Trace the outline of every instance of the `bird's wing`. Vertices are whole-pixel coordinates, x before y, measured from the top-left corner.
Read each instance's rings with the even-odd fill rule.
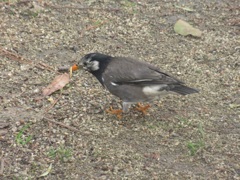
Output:
[[[183,82],[171,76],[164,72],[163,72],[156,67],[150,64],[132,59],[128,58],[113,58],[109,65],[108,66],[105,70],[104,74],[106,78],[110,81],[116,84],[131,84],[137,86],[145,86],[159,84],[173,85],[176,84],[183,84]]]

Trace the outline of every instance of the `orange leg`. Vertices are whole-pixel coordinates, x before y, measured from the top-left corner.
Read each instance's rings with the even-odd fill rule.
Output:
[[[150,105],[149,104],[145,106],[140,103],[137,103],[138,107],[136,107],[137,110],[141,112],[145,115],[146,115],[147,111],[150,107]]]
[[[113,109],[111,105],[110,108],[106,110],[107,113],[116,115],[118,119],[121,119],[122,117],[122,112],[124,112],[120,109]]]

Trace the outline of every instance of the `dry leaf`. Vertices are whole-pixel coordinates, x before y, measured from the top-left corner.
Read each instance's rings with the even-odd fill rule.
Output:
[[[174,28],[175,32],[179,34],[184,36],[191,35],[197,37],[201,37],[202,32],[200,30],[193,27],[191,25],[184,21],[180,19],[181,20],[178,20],[174,26]]]
[[[237,108],[235,109],[240,108],[240,104],[229,104],[229,107],[232,109],[234,109]]]
[[[195,10],[188,7],[186,7],[175,5],[175,7],[189,12],[195,12]]]
[[[46,176],[51,172],[52,168],[52,164],[50,164],[50,165],[47,170],[47,171],[43,173],[39,176],[37,177],[42,177]]]
[[[47,100],[52,104],[54,103],[54,99],[51,97],[50,96]]]
[[[69,75],[68,73],[64,73],[64,74],[56,76],[54,80],[45,88],[43,90],[43,96],[47,96],[58,90],[63,88],[65,85],[69,83],[70,79]]]

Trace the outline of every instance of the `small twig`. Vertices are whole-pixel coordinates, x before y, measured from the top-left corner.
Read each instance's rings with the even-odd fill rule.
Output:
[[[63,123],[55,121],[45,117],[42,118],[46,120],[49,122],[54,123],[66,128],[76,132],[79,132],[79,130],[71,126],[69,126]]]
[[[4,159],[5,158],[1,157],[1,162],[0,171],[0,175],[3,175],[4,168],[5,162],[4,164]]]
[[[233,6],[235,7],[232,6],[227,8],[230,10],[239,10],[240,8],[240,6]]]
[[[32,61],[16,53],[12,52],[8,50],[3,49],[5,48],[0,47],[0,55],[6,56],[8,58],[21,63],[31,64],[39,68],[43,69],[43,68],[48,70],[51,71],[55,71],[54,68],[53,68],[50,66],[44,63],[40,62],[36,63],[36,64]]]
[[[60,91],[59,97],[53,102],[51,106],[44,111],[44,114],[48,112],[48,111],[54,107],[61,97],[62,95],[62,91]]]
[[[53,108],[57,102],[58,102],[62,95],[62,90],[58,98],[53,102],[51,106],[44,111],[42,119],[44,119],[48,121],[49,122],[54,123],[66,128],[76,132],[79,132],[79,130],[73,127],[67,125],[60,122],[55,121],[48,118],[44,117],[44,113],[45,115],[49,110]]]
[[[10,124],[9,123],[1,122],[0,123],[0,128],[5,128],[9,127]]]
[[[99,27],[108,21],[104,21],[96,25],[92,25],[88,26],[84,29],[83,30],[80,34],[80,38],[82,38],[84,36],[84,32],[89,31],[93,29],[95,29]]]
[[[96,25],[94,25],[88,26],[85,30],[87,31],[98,28],[99,27],[108,21],[104,21]]]
[[[90,10],[105,11],[120,11],[120,9],[114,8],[99,8],[87,7],[83,7],[67,6],[60,6],[52,5],[48,3],[45,2],[44,5],[45,5],[52,8],[57,9],[67,9],[65,8],[69,9],[73,9],[86,10]]]
[[[10,51],[3,49],[5,48],[0,47],[0,54],[9,58],[10,59],[23,63],[31,64],[34,63],[30,60],[27,60],[27,59],[17,54]]]
[[[14,1],[12,2],[9,0],[5,2],[1,2],[0,5],[0,6],[5,5],[13,5],[18,4],[16,5],[25,4],[26,5],[32,1],[30,0]]]
[[[0,141],[4,141],[6,140],[2,137],[1,136],[2,136],[8,133],[8,130],[6,129],[2,129],[4,130],[0,130],[0,136]]]
[[[48,65],[44,63],[40,62],[39,61],[38,65],[41,66],[50,71],[55,71],[55,69]]]

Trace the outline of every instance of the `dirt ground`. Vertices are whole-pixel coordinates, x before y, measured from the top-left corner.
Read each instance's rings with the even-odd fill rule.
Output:
[[[34,1],[0,0],[0,104],[0,179],[69,179],[240,179],[240,37],[239,0],[206,0],[198,1],[176,0],[165,1],[153,0],[56,0],[48,1],[42,0]],[[156,65],[182,80],[192,87],[199,89],[200,93],[187,96],[170,95],[152,103],[148,114],[144,116],[133,109],[120,120],[114,116],[106,113],[105,109],[110,106],[121,107],[121,101],[103,89],[94,77],[84,71],[74,72],[70,82],[64,89],[40,100],[42,89],[48,85],[58,73],[56,68],[63,65],[69,66],[79,61],[81,57],[90,52],[99,52],[117,56],[134,57]],[[173,26],[178,19],[183,19],[202,31],[202,38],[186,37],[174,33]]]

